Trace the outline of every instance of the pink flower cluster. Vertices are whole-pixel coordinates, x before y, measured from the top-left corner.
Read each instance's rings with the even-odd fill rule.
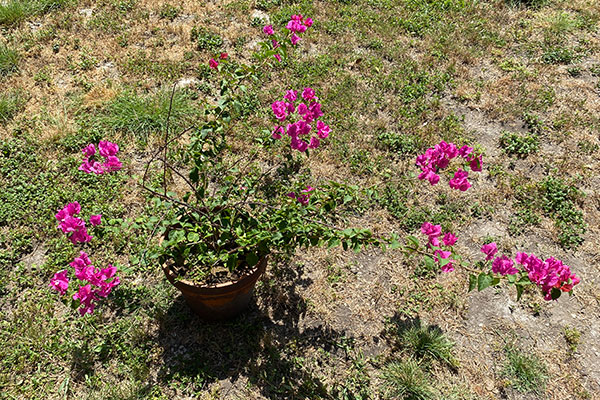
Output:
[[[308,187],[300,192],[302,193],[297,196],[295,192],[291,192],[286,195],[291,198],[295,199],[300,203],[305,206],[308,205],[310,197],[315,189],[316,188],[314,188],[310,186],[306,186]]]
[[[219,62],[213,58],[212,57],[209,61],[209,67],[212,69],[217,69]],[[228,53],[221,53],[219,57],[219,59],[224,60],[228,58]]]
[[[281,139],[282,135],[286,134],[291,138],[290,147],[301,152],[305,152],[308,148],[315,149],[319,147],[320,143],[320,139],[324,139],[328,137],[330,132],[330,127],[318,119],[324,115],[321,109],[321,105],[318,100],[313,89],[308,87],[303,90],[301,95],[305,102],[300,102],[297,106],[294,104],[298,97],[298,92],[294,90],[288,90],[284,97],[284,101],[275,101],[271,106],[273,113],[280,124],[293,114],[297,112],[298,118],[296,122],[288,124],[285,130],[282,125],[277,125],[274,129],[272,136],[275,139]],[[316,128],[316,136],[310,135],[314,125]],[[306,137],[308,141],[303,140],[302,137]]]
[[[459,149],[452,143],[442,142],[429,149],[423,154],[419,155],[416,160],[416,165],[420,167],[422,171],[418,177],[421,181],[427,179],[433,186],[439,182],[440,176],[436,173],[440,170],[446,169],[452,159],[461,156],[469,165],[471,171],[481,171],[482,161],[482,156],[473,153],[473,148],[465,145]],[[471,186],[468,180],[468,172],[460,168],[455,173],[454,177],[449,182],[449,187],[463,191],[468,190]]]
[[[90,144],[81,150],[84,154],[84,160],[78,169],[87,173],[92,173],[99,175],[109,172],[117,171],[122,168],[122,164],[116,155],[119,150],[119,148],[117,144],[107,141],[100,141],[98,145],[99,154],[105,159],[103,163],[94,160],[93,158],[97,152],[94,144]]]
[[[76,216],[81,212],[81,205],[77,202],[67,204],[63,209],[58,211],[55,217],[59,222],[59,229],[66,234],[68,238],[73,244],[89,242],[92,238],[87,231],[86,224],[84,220]],[[91,215],[89,221],[92,226],[98,226],[101,222],[101,215]]]
[[[290,40],[291,45],[297,45],[301,39],[298,33],[304,33],[307,29],[313,25],[313,20],[310,18],[305,18],[301,15],[292,15],[291,18],[286,27],[291,33]],[[272,25],[267,25],[263,27],[263,33],[269,36],[276,35]],[[277,39],[271,39],[273,49],[276,49],[282,46]],[[274,56],[278,62],[281,62],[281,54],[274,54]]]
[[[77,292],[73,294],[72,299],[80,301],[80,306],[79,311],[82,316],[88,313],[92,313],[99,299],[107,297],[111,292],[113,288],[120,284],[120,279],[116,275],[116,268],[109,264],[107,268],[102,269],[94,267],[91,263],[88,256],[85,252],[81,251],[80,256],[76,258],[69,265],[74,268],[75,276],[81,283]],[[70,280],[69,279],[67,269],[56,273],[50,282],[49,286],[61,295],[65,295],[68,289]],[[109,281],[110,277],[114,279]]]
[[[421,228],[421,232],[428,237],[428,241],[427,248],[436,247],[440,247],[441,244],[439,238],[442,233],[441,225],[434,225],[426,221]],[[443,250],[438,248],[434,250],[434,260],[439,263],[441,259],[448,260],[452,254],[451,251]],[[453,234],[447,231],[442,238],[442,242],[444,246],[452,246],[457,242],[457,237]],[[444,272],[451,272],[455,270],[453,264],[457,261],[451,259],[440,268]]]
[[[492,265],[492,272],[497,273],[504,276],[509,275],[514,275],[522,271],[515,267],[516,264],[523,266],[523,272],[527,272],[529,280],[541,288],[546,300],[552,300],[551,289],[557,289],[563,292],[570,292],[580,281],[576,274],[572,273],[569,266],[565,265],[562,261],[551,257],[543,261],[532,254],[528,255],[522,252],[517,252],[514,261],[505,255],[494,258],[494,256],[498,251],[496,243],[493,242],[482,246],[481,250],[486,256],[486,260],[493,260]]]

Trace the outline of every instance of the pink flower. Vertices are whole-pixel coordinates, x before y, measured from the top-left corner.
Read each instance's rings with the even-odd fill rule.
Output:
[[[314,149],[318,148],[320,144],[320,142],[318,138],[314,136],[312,138],[311,136],[310,142],[308,146],[309,148]]]
[[[453,234],[449,232],[448,232],[444,235],[443,240],[444,245],[449,246],[451,246],[455,244],[457,240],[457,237]]]
[[[513,275],[519,272],[519,270],[513,267],[514,263],[511,259],[504,255],[500,257],[495,258],[492,264],[492,273],[498,273],[503,276],[508,275]]]
[[[220,54],[219,58],[223,60],[223,59],[227,59],[228,57],[228,53],[224,52]]]
[[[285,99],[292,103],[296,101],[298,92],[295,90],[288,90],[284,96]]]
[[[100,141],[98,146],[100,155],[104,157],[115,156],[119,150],[119,148],[117,144],[107,141]]]
[[[62,221],[68,216],[73,216],[79,214],[81,210],[81,205],[77,202],[71,202],[73,203],[68,203],[63,209],[59,210],[55,216],[55,217],[58,221]]]
[[[86,157],[87,158],[94,156],[96,152],[96,148],[95,148],[94,144],[89,144],[89,145],[85,147],[82,151]]]
[[[321,138],[323,139],[328,137],[330,132],[330,128],[327,124],[326,126],[322,121],[317,121],[317,131],[318,129],[317,135]]]
[[[471,160],[470,159],[469,165],[472,171],[476,171],[478,172],[482,171],[482,157],[481,155],[477,157],[476,157]]]
[[[313,24],[313,20],[310,18],[306,18],[304,21],[304,25],[308,28],[312,26]]]
[[[88,234],[87,230],[84,226],[83,228],[76,231],[69,237],[68,238],[73,244],[80,243],[86,243],[91,241],[92,237]]]
[[[267,25],[263,27],[263,33],[264,33],[269,36],[274,34],[274,31],[272,25]]]
[[[315,98],[315,93],[314,89],[308,87],[304,89],[302,93],[302,97],[307,101],[309,101]]]
[[[280,126],[276,127],[272,134],[272,137],[275,139],[281,139],[281,138],[284,133],[284,128]]]
[[[295,45],[301,40],[299,36],[295,33],[293,33],[290,39],[292,45]]]
[[[287,111],[286,103],[282,101],[276,101],[272,103],[272,110],[278,120],[282,121],[288,116]]]
[[[101,214],[97,214],[99,215],[91,215],[90,218],[90,224],[93,226],[97,226],[101,224]]]
[[[62,270],[64,271],[57,272],[53,277],[50,282],[49,286],[55,290],[59,292],[60,295],[64,295],[68,289],[69,283],[69,279],[67,276],[67,270]]]
[[[91,289],[91,286],[88,284],[79,288],[78,292],[73,295],[73,300],[79,300],[81,306],[79,311],[82,316],[87,313],[92,313],[95,307],[94,301],[96,300],[95,295]]]
[[[490,243],[482,246],[480,250],[482,252],[487,255],[486,256],[486,260],[491,260],[497,252],[498,251],[497,246],[495,242]]]
[[[461,147],[458,152],[459,155],[464,158],[468,158],[466,157],[473,152],[473,148],[470,147],[465,145],[466,146]]]
[[[449,251],[436,250],[434,253],[435,257],[435,261],[437,262],[441,261],[438,259],[447,259],[453,254]],[[453,264],[456,260],[450,260],[450,261],[441,267],[441,270],[446,273],[455,271],[454,270],[454,268]]]
[[[282,59],[280,55],[278,54],[274,54],[274,57],[278,60],[276,61],[281,62]]]
[[[418,179],[422,180],[427,179],[430,183],[431,185],[435,185],[439,182],[440,178],[440,176],[435,173],[431,170],[429,169],[425,169],[419,174]]]
[[[273,39],[272,42],[273,49],[279,48],[280,46],[280,45],[277,40]]]
[[[216,69],[219,63],[213,58],[212,57],[209,61],[209,64],[210,68],[215,69]]]
[[[122,164],[119,159],[115,156],[108,156],[105,161],[102,165],[102,167],[105,172],[111,172],[120,170],[122,168]]]
[[[90,160],[86,158],[83,162],[78,169],[86,173],[93,173],[97,175],[100,175],[104,173],[104,170],[102,166],[99,162],[95,161],[90,161]]]
[[[459,189],[460,191],[464,191],[468,190],[471,186],[467,179],[469,173],[459,168],[456,172],[454,176],[449,182],[450,187],[454,189]]]
[[[298,114],[303,115],[307,113],[308,112],[308,108],[305,103],[300,103],[297,108]]]
[[[77,217],[73,217],[68,214],[59,224],[59,228],[66,234],[75,232],[85,227],[85,222],[81,219]]]

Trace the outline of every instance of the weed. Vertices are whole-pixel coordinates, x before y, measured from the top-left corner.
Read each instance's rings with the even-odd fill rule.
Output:
[[[559,46],[552,46],[545,50],[541,57],[542,62],[546,64],[569,64],[577,58],[577,55],[574,50],[565,47]]]
[[[525,208],[517,211],[511,218],[510,223],[508,227],[509,234],[512,236],[517,236],[523,234],[529,226],[537,226],[541,222],[541,218],[533,209],[529,208]]]
[[[152,95],[140,96],[130,91],[125,91],[119,95],[107,105],[105,109],[96,115],[84,116],[82,120],[84,130],[122,132],[134,137],[141,143],[145,143],[152,133],[164,132],[166,125],[169,110],[170,92],[166,91],[161,91]],[[182,128],[186,121],[190,122],[198,115],[198,111],[193,105],[189,95],[182,91],[177,91],[174,95],[171,114],[171,127],[175,129]]]
[[[569,349],[570,353],[575,353],[577,350],[577,348],[580,343],[581,334],[577,328],[575,327],[569,328],[571,327],[565,327],[563,331],[564,336],[567,343],[569,345]]]
[[[38,14],[43,14],[52,10],[64,7],[74,0],[9,0],[3,3],[0,3],[0,26],[10,26],[15,25],[32,16]]]
[[[196,48],[199,50],[205,50],[216,51],[221,47],[223,43],[223,39],[218,35],[209,31],[205,27],[193,26],[191,33],[191,40],[196,43]]]
[[[437,397],[432,389],[432,384],[425,373],[416,361],[409,359],[404,361],[393,361],[384,366],[382,373],[382,378],[384,381],[384,386],[385,390],[384,394],[385,398],[401,400],[430,400]]]
[[[0,43],[0,77],[5,76],[17,71],[18,69],[19,55],[16,50],[12,49],[5,45]]]
[[[452,353],[454,343],[448,339],[438,327],[434,326],[422,326],[420,322],[411,323],[407,326],[397,325],[394,333],[396,344],[404,353],[413,358],[428,365],[435,361],[440,362],[455,368],[458,364]]]
[[[511,344],[505,347],[505,353],[507,358],[502,371],[501,375],[508,380],[508,384],[519,392],[526,393],[532,393],[539,394],[543,392],[548,379],[546,365],[534,354],[528,354]]]
[[[510,155],[515,155],[521,158],[524,158],[533,153],[537,152],[539,148],[539,140],[537,136],[532,134],[522,135],[510,132],[504,132],[500,138],[500,146]]]
[[[549,0],[506,0],[506,3],[513,7],[524,7],[536,9],[541,7],[547,4]]]
[[[8,122],[13,119],[16,114],[22,110],[27,100],[25,95],[22,90],[13,90],[6,93],[0,94],[0,123],[6,124]]]
[[[584,140],[577,142],[577,144],[578,150],[582,153],[588,155],[590,155],[598,151],[600,147],[597,143],[594,143],[590,141]]]
[[[380,133],[377,137],[377,143],[378,147],[386,149],[398,154],[402,157],[413,156],[417,155],[423,148],[422,137],[415,135],[398,133],[387,131]]]

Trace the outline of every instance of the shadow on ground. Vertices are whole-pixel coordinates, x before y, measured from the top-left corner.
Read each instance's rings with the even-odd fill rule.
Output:
[[[223,398],[228,398],[228,390],[239,394],[244,385],[235,384],[241,379],[248,382],[266,398],[273,399],[328,397],[328,390],[321,380],[304,367],[301,355],[320,350],[335,350],[335,343],[345,335],[321,325],[300,329],[299,322],[306,312],[305,300],[298,293],[298,288],[309,285],[311,281],[303,276],[303,268],[295,266],[272,272],[260,283],[248,309],[233,320],[222,322],[205,322],[191,312],[180,295],[160,319],[159,344],[162,348],[162,366],[157,379],[165,383],[177,381],[193,384],[197,390],[205,389],[214,382],[221,381],[221,390],[218,394]]]

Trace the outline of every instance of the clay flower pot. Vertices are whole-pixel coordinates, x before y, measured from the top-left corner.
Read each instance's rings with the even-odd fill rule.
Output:
[[[163,266],[163,270],[167,278],[175,287],[181,291],[187,303],[197,315],[206,320],[222,320],[231,318],[237,315],[247,307],[257,281],[266,269],[267,257],[263,257],[257,264],[255,269],[247,275],[236,281],[210,286],[204,286],[195,284],[185,280],[176,280],[176,278],[167,266]]]

